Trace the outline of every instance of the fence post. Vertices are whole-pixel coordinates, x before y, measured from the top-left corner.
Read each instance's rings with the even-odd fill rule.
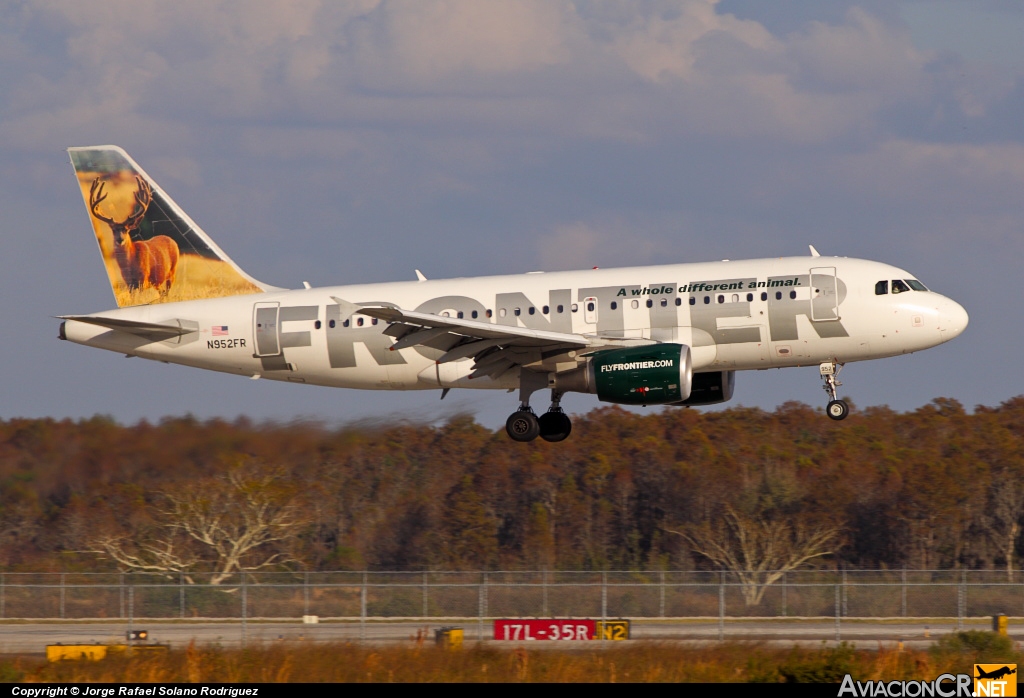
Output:
[[[242,622],[241,644],[243,648],[246,646],[247,634],[247,593],[246,574],[243,570],[241,574],[241,588]]]
[[[719,641],[724,641],[724,625],[725,603],[725,586],[725,572],[720,570],[719,591],[719,628],[718,637]]]
[[[785,617],[788,615],[787,583],[788,579],[788,572],[783,572],[782,583],[782,616]]]
[[[303,590],[304,598],[303,615],[309,615],[309,604],[310,600],[309,587],[309,573],[307,570],[304,574],[304,581]]]
[[[965,600],[966,591],[965,587],[966,581],[966,570],[962,570],[961,581],[958,590],[958,614],[957,627],[958,631],[963,630],[963,621],[965,613],[966,598]]]
[[[842,571],[842,616],[849,616],[848,609],[847,574],[845,567]]]
[[[133,629],[134,611],[134,583],[128,587],[128,633],[127,637],[130,638]]]
[[[902,570],[901,580],[902,584],[901,593],[901,614],[904,619],[907,615],[907,577],[905,566]]]
[[[183,572],[179,572],[179,607],[180,605],[179,614],[180,618],[184,620],[185,604],[185,592],[183,576]]]
[[[483,626],[484,604],[484,586],[486,583],[486,573],[483,573],[482,579],[478,584],[478,643],[482,643],[483,637]]]
[[[841,595],[840,584],[835,584],[835,619],[836,641],[841,642]]]
[[[545,566],[542,571],[542,617],[549,617],[548,591],[547,584],[547,570]]]
[[[424,571],[423,574],[423,589],[422,593],[423,601],[422,615],[425,619],[428,615],[428,572]]]
[[[367,598],[367,572],[364,570],[361,591],[360,629],[360,641],[365,643],[366,637]]]
[[[60,579],[60,618],[63,619],[65,618],[65,574],[61,572]]]
[[[659,617],[664,618],[665,616],[665,572],[661,570],[660,575],[660,594],[659,613]]]
[[[0,573],[0,619],[5,618],[5,575],[2,573]]]
[[[602,570],[602,586],[601,605],[602,621],[606,620],[607,614],[607,572]]]

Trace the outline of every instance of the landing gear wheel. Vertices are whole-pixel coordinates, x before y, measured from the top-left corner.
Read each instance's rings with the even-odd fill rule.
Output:
[[[506,422],[506,430],[509,437],[515,441],[522,442],[529,442],[535,439],[540,433],[541,429],[539,421],[535,414],[531,411],[524,410],[520,410],[510,415]]]
[[[827,408],[827,413],[830,418],[837,421],[845,419],[848,415],[849,411],[849,407],[845,401],[836,399],[829,402]]]
[[[541,438],[549,442],[559,442],[565,440],[571,432],[572,425],[569,417],[564,412],[558,411],[550,411],[542,415],[539,419],[539,434]]]

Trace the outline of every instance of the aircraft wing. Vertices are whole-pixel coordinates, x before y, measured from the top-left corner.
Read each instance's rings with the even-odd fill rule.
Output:
[[[532,329],[422,313],[381,305],[358,305],[332,297],[349,314],[356,313],[386,321],[390,326],[383,332],[398,339],[390,349],[397,350],[418,345],[439,349],[444,352],[437,361],[441,363],[468,358],[474,358],[472,378],[487,376],[496,378],[516,366],[537,370],[562,370],[575,367],[575,358],[603,348],[633,344],[649,344],[649,340],[624,340]]]
[[[118,331],[131,333],[155,341],[160,341],[184,335],[198,330],[198,326],[192,327],[183,326],[179,320],[174,324],[163,324],[97,316],[81,316],[67,315],[58,317],[58,319],[75,321],[99,326]]]

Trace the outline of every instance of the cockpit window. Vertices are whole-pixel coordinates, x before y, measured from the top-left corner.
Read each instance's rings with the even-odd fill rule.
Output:
[[[875,295],[884,295],[888,294],[888,280],[881,280],[876,283],[875,288]]]
[[[913,290],[918,291],[928,291],[924,284],[917,280],[913,279],[907,279],[906,282]]]
[[[897,279],[892,281],[892,293],[895,294],[911,291],[910,287],[902,280]]]

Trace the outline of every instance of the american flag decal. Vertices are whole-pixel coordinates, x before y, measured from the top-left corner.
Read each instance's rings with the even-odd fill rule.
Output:
[[[228,335],[228,326],[224,325],[219,326],[212,326],[212,336],[224,336]]]

